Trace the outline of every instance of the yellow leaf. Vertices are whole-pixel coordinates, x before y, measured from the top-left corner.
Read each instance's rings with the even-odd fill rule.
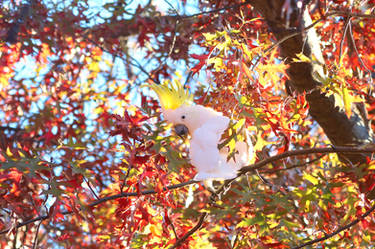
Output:
[[[13,155],[13,153],[11,152],[9,147],[7,147],[6,151],[6,155],[9,155],[7,156],[12,157]]]
[[[228,144],[228,145],[230,152],[233,152],[235,149],[236,142],[235,139],[231,139]]]
[[[98,239],[102,241],[105,240],[109,240],[111,237],[108,235],[100,235],[99,234]]]
[[[370,162],[369,167],[368,165],[367,170],[375,170],[375,161],[371,161],[373,162]]]
[[[211,58],[207,61],[210,65],[211,63],[214,64],[214,67],[217,72],[221,71],[223,68],[224,64],[222,59],[217,57],[213,57],[215,58]]]
[[[23,154],[21,151],[18,151],[18,153],[21,158],[25,158],[24,152]]]
[[[182,79],[182,75],[181,72],[177,71],[176,70],[175,74],[180,81]]]
[[[76,146],[72,148],[75,150],[85,150],[86,148],[87,147],[80,146]]]
[[[88,65],[88,69],[93,72],[98,72],[100,71],[100,67],[98,62],[93,62]]]
[[[96,114],[100,114],[104,112],[104,109],[102,107],[98,107],[94,109],[94,113]]]
[[[310,208],[311,201],[310,200],[306,200],[305,207],[305,212],[310,212],[311,211]]]
[[[346,57],[347,51],[346,49],[341,56],[340,59],[339,64],[337,66],[342,69],[341,65],[343,65],[343,59]]]
[[[348,117],[350,118],[352,113],[351,106],[351,102],[348,90],[344,85],[343,83],[342,88],[342,94],[344,105],[345,111]]]
[[[161,229],[156,225],[151,224],[150,227],[151,234],[155,236],[160,237],[161,235]]]
[[[311,59],[306,56],[301,52],[301,53],[296,54],[296,57],[298,58],[293,58],[293,62],[311,62]]]
[[[246,45],[242,43],[241,46],[242,51],[246,54],[249,60],[252,60],[253,58],[253,54],[251,50],[250,51],[247,45],[246,47]]]
[[[263,139],[262,136],[263,133],[260,129],[257,134],[257,138],[256,143],[254,146],[254,151],[261,151],[266,145],[276,143],[274,142],[269,142]]]
[[[314,185],[318,184],[319,183],[318,179],[313,176],[309,174],[304,174],[304,178],[309,181]]]
[[[241,119],[239,120],[238,120],[234,126],[233,126],[236,131],[238,131],[238,129],[239,129],[244,125],[246,120],[245,119]]]
[[[204,38],[205,36],[206,41],[211,41],[217,37],[217,35],[215,34],[207,33],[203,33]]]
[[[245,63],[242,62],[242,69],[246,76],[250,79],[254,78],[252,76],[252,74]]]

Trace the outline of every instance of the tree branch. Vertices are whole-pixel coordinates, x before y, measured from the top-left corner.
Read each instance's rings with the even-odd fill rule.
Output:
[[[265,170],[260,173],[273,174],[281,171],[285,171],[296,168],[308,166],[306,165],[311,164],[322,159],[325,155],[326,154],[323,154],[315,158],[310,160],[303,163],[296,164],[285,168],[281,168],[266,170]]]
[[[314,148],[298,150],[293,151],[289,151],[267,158],[252,165],[241,168],[238,173],[237,177],[225,181],[223,185],[219,188],[215,194],[218,195],[225,191],[230,184],[239,177],[245,174],[250,172],[254,172],[270,163],[286,158],[294,156],[302,155],[315,154],[319,154],[324,153],[322,154],[335,153],[355,154],[364,153],[375,153],[375,147],[369,148],[349,147],[345,147],[341,147],[323,148]]]
[[[339,228],[335,231],[329,234],[328,234],[321,238],[315,239],[300,245],[292,248],[293,249],[299,249],[309,245],[313,245],[314,244],[328,239],[332,237],[345,230],[350,228],[358,223],[372,213],[375,209],[375,203],[368,211],[355,220],[346,225]]]
[[[177,248],[188,238],[198,230],[201,228],[205,219],[208,215],[208,213],[207,212],[203,212],[199,218],[199,219],[196,225],[186,233],[186,234],[176,241],[176,243],[171,247],[168,249],[173,249]]]
[[[293,156],[302,155],[321,153],[327,154],[328,153],[339,153],[352,154],[371,153],[375,153],[375,147],[369,148],[352,147],[348,147],[340,146],[342,147],[322,148],[314,148],[291,151],[288,151],[278,155],[270,157],[254,164],[252,165],[241,168],[238,175],[235,179],[240,176],[249,172],[252,172],[263,167],[268,164],[275,161],[289,157]]]
[[[368,19],[374,19],[375,17],[375,15],[371,14],[354,13],[350,12],[340,11],[334,11],[329,13],[332,13],[334,15],[338,15],[352,17]]]
[[[240,170],[236,178],[230,179],[225,181],[223,185],[215,192],[211,198],[211,203],[215,202],[216,198],[227,189],[234,180],[243,175],[249,172],[254,172],[254,171],[263,167],[270,163],[286,158],[294,156],[321,153],[327,154],[328,153],[348,153],[352,154],[365,153],[375,153],[375,148],[368,148],[346,147],[336,147],[332,148],[312,148],[285,152],[281,154],[273,156],[263,160],[251,165],[244,167]],[[146,190],[139,193],[135,192],[122,193],[110,196],[104,197],[90,203],[85,207],[94,207],[100,204],[108,201],[126,197],[131,197],[143,195],[148,195],[158,193],[154,190]],[[178,240],[179,245],[184,241],[196,231],[199,230],[204,220],[207,216],[202,214],[198,224]],[[17,228],[39,221],[45,220],[52,217],[49,215],[44,215],[20,223],[15,227]],[[176,189],[199,182],[192,180],[178,184],[165,187],[164,190],[169,190]],[[64,211],[60,214],[65,215],[74,213],[73,211]],[[1,230],[0,234],[6,234],[10,229],[6,229],[2,231]]]

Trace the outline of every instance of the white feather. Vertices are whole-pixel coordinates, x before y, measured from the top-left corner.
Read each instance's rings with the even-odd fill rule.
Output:
[[[236,149],[240,153],[235,157],[236,161],[232,160],[227,161],[228,154],[225,150],[219,151],[218,146],[223,133],[228,127],[230,119],[224,116],[216,116],[206,122],[192,133],[190,144],[190,151],[189,153],[192,165],[196,167],[198,172],[194,179],[196,180],[229,179],[236,177],[238,170],[249,163],[249,157],[252,153],[252,149],[249,150],[249,146],[244,142],[237,142]]]

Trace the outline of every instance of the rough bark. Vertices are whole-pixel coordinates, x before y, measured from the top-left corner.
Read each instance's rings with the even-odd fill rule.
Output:
[[[306,32],[303,32],[305,27],[308,27],[311,23],[311,18],[306,10],[301,16],[298,8],[293,5],[295,1],[290,1],[292,11],[289,16],[281,10],[285,1],[275,0],[253,0],[249,2],[265,19],[268,24],[271,31],[279,41],[292,34],[299,32],[299,34],[287,39],[280,44],[281,54],[289,65],[288,73],[292,87],[299,92],[306,92],[306,98],[310,107],[309,112],[312,117],[318,122],[333,145],[342,146],[361,146],[374,143],[374,137],[365,115],[363,105],[359,104],[353,105],[352,117],[348,117],[344,109],[336,105],[333,96],[326,96],[319,88],[322,84],[313,76],[317,74],[324,75],[323,68],[324,62],[320,46],[320,41],[313,27]],[[348,155],[340,159],[346,161],[348,159],[354,164],[366,162],[366,158],[369,154]],[[291,62],[296,55],[301,52],[314,61],[313,63],[303,62]]]

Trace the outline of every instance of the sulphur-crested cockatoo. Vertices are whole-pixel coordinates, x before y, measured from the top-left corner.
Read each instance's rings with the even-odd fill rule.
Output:
[[[237,176],[237,171],[242,167],[250,164],[253,154],[253,146],[248,136],[242,136],[244,141],[237,141],[233,147],[230,156],[228,147],[218,146],[223,142],[222,137],[231,125],[230,119],[221,113],[216,111],[211,108],[193,104],[193,96],[186,90],[181,85],[178,81],[171,82],[167,81],[162,84],[153,84],[149,87],[154,90],[158,96],[162,108],[162,112],[166,121],[173,124],[176,133],[181,136],[189,133],[191,137],[190,141],[189,156],[191,164],[196,167],[197,173],[194,179],[198,181],[203,180],[215,180],[230,179]]]

